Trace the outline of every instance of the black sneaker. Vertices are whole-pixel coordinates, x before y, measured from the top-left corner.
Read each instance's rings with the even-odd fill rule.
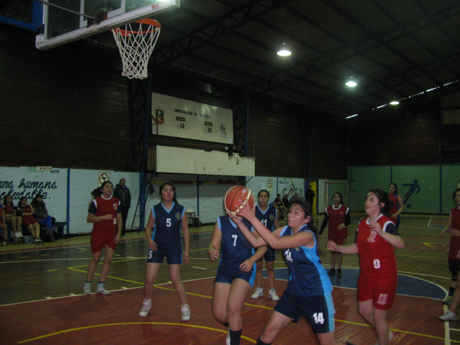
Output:
[[[340,268],[339,270],[338,268],[336,277],[338,278],[342,278],[342,272]]]
[[[328,275],[330,276],[334,276],[335,274],[335,268],[334,270],[333,268],[329,270]]]

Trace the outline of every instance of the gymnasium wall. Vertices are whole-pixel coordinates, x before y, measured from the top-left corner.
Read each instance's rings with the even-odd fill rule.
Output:
[[[399,193],[404,201],[405,208],[403,213],[444,214],[449,214],[450,210],[455,206],[452,196],[454,191],[460,184],[460,166],[456,165],[419,165],[415,166],[407,165],[401,166],[388,166],[360,167],[352,166],[348,168],[350,187],[350,193],[346,202],[350,206],[351,210],[358,211],[364,211],[364,204],[367,193],[369,189],[379,188],[388,191],[388,185],[392,182],[397,184]]]
[[[0,163],[5,166],[35,166],[42,165],[72,168],[99,168],[131,171],[133,166],[138,166],[138,158],[132,154],[132,142],[128,111],[126,79],[114,68],[121,64],[119,56],[104,55],[74,43],[45,51],[41,51],[35,48],[35,34],[24,30],[0,24],[0,90],[1,94],[0,111],[0,137],[2,141],[2,150],[0,150]]]
[[[117,51],[107,51],[84,40],[71,43],[42,52],[35,48],[35,34],[12,26],[0,24],[0,90],[2,97],[0,104],[0,135],[4,148],[0,153],[0,164],[4,166],[53,166],[74,169],[104,169],[120,171],[138,171],[140,166],[139,139],[134,121],[129,119],[128,98],[128,80],[121,76],[121,60]],[[346,145],[333,145],[333,138],[346,127],[346,121],[339,121],[330,115],[318,116],[292,104],[283,104],[278,101],[253,95],[250,100],[248,130],[248,155],[257,157],[256,175],[264,176],[268,175],[307,178],[311,159],[311,175],[346,179]],[[153,70],[152,91],[172,96],[228,108],[245,107],[247,98],[236,90],[187,75],[180,75],[172,70]],[[225,145],[210,145],[200,141],[173,139],[151,136],[151,145],[160,144],[182,147],[223,150]]]

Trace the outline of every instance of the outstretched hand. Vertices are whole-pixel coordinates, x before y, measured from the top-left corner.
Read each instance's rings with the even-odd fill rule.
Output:
[[[226,211],[226,213],[236,225],[240,225],[242,222],[242,217],[236,215],[232,215],[229,211]]]
[[[337,244],[333,241],[332,240],[328,240],[327,243],[327,249],[333,251],[339,251],[337,250],[338,248]]]
[[[237,215],[246,219],[249,220],[249,218],[254,217],[255,217],[255,209],[256,205],[254,204],[255,205],[251,208],[249,204],[250,203],[246,203],[238,212],[237,210]]]

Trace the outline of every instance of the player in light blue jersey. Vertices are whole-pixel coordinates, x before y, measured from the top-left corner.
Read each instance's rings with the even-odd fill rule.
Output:
[[[249,242],[255,247],[268,245],[274,249],[281,249],[290,272],[290,279],[287,287],[275,308],[267,324],[264,328],[256,344],[261,345],[271,344],[284,327],[291,322],[297,322],[303,315],[307,319],[316,334],[321,345],[344,345],[349,343],[335,339],[334,332],[334,317],[335,311],[331,293],[332,285],[319,257],[318,236],[316,228],[312,226],[313,222],[311,212],[311,205],[300,200],[295,200],[290,207],[288,218],[288,225],[277,229],[273,232],[266,228],[263,223],[258,220],[253,209],[246,205],[237,215],[243,217],[252,224],[256,231],[251,232],[240,217],[231,217]]]

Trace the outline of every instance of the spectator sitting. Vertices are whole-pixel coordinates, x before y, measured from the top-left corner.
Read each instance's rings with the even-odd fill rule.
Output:
[[[277,197],[273,203],[273,207],[281,212],[282,212],[284,219],[287,220],[287,209],[281,198],[281,194],[278,194]]]
[[[34,210],[34,217],[40,225],[46,227],[46,238],[48,242],[54,242],[55,240],[54,234],[52,230],[52,225],[53,221],[52,217],[48,215],[48,211],[47,210],[41,194],[37,194],[33,200],[31,204]]]
[[[293,204],[295,202],[293,201],[297,201],[299,200],[298,193],[295,193],[293,197],[289,200],[289,205]]]
[[[289,202],[288,196],[286,193],[283,197],[282,201],[285,207],[289,210],[290,203]]]
[[[4,213],[4,218],[7,225],[11,225],[13,229],[15,238],[22,238],[23,236],[21,232],[22,221],[22,217],[17,215],[16,207],[15,206],[12,201],[12,196],[9,194],[4,197],[3,203]]]
[[[21,213],[24,226],[29,230],[34,240],[33,244],[43,244],[43,242],[40,238],[40,226],[34,217],[33,218],[34,211],[33,207],[27,203],[27,197],[22,197],[19,202],[18,209]]]

